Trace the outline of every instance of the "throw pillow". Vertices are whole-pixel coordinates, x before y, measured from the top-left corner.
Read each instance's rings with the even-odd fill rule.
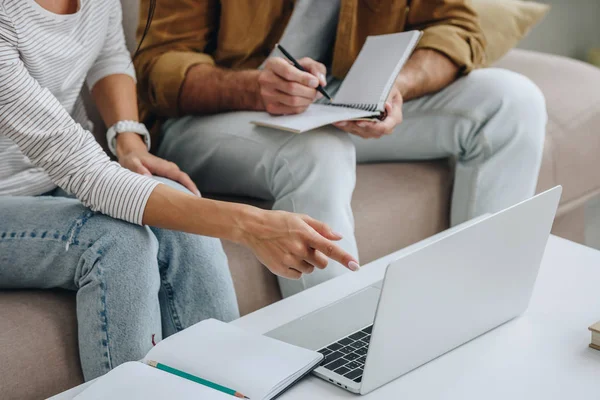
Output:
[[[516,46],[547,13],[551,6],[530,1],[512,0],[474,0],[472,3],[473,7],[478,14],[480,18],[481,27],[487,42],[486,57],[486,65],[490,65],[494,63],[507,53],[511,49]]]

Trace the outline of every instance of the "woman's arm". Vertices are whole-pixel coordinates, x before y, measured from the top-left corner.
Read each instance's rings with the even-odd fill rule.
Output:
[[[322,268],[326,265],[325,253],[355,270],[356,260],[329,241],[338,239],[327,227],[309,218],[286,213],[262,211],[246,206],[222,203],[202,199],[170,188],[144,176],[128,171],[110,160],[92,136],[73,120],[57,99],[31,76],[19,56],[16,29],[0,3],[0,132],[13,141],[34,165],[42,168],[58,186],[75,195],[85,205],[96,211],[137,224],[145,224],[230,239],[249,246],[274,273],[292,278],[296,278],[315,267]]]
[[[16,143],[33,164],[43,168],[57,185],[74,194],[88,207],[116,218],[139,224],[145,224],[233,240],[250,247],[265,265],[276,274],[291,278],[299,278],[302,273],[310,273],[314,267],[323,268],[327,265],[327,255],[352,269],[357,267],[356,260],[330,241],[340,239],[325,226],[307,217],[287,213],[262,211],[248,206],[217,202],[189,195],[122,168],[110,160],[90,133],[74,122],[58,101],[49,91],[41,88],[24,67],[13,44],[8,41],[0,10],[0,131]]]
[[[121,133],[117,136],[116,153],[120,165],[132,171],[147,176],[155,175],[165,177],[180,183],[193,193],[200,194],[196,186],[187,174],[181,171],[177,165],[155,156],[149,153],[146,145],[141,136],[135,133]],[[138,110],[134,79],[130,76],[125,74],[114,74],[104,77],[93,86],[92,93],[95,103],[105,123],[109,127],[120,121],[138,121]]]
[[[111,126],[120,121],[138,121],[138,111],[135,81],[135,73],[129,52],[127,48],[122,27],[122,13],[119,1],[115,0],[109,0],[114,3],[111,9],[111,13],[108,29],[103,48],[88,73],[87,82],[96,105],[107,127]],[[174,164],[152,155],[148,152],[147,147],[140,136],[135,133],[120,133],[117,137],[117,158],[122,166],[134,172],[148,176],[156,175],[168,178],[180,183],[194,193],[199,194],[198,190],[192,180]]]
[[[266,211],[246,205],[208,200],[187,194],[165,185],[158,185],[149,198],[144,216],[144,223],[154,226],[225,239],[244,245],[250,248],[264,265],[277,275],[297,280],[304,273],[311,273],[315,267],[323,269],[328,265],[327,256],[354,271],[359,268],[357,260],[333,242],[342,239],[326,225],[307,216],[277,211]]]
[[[34,165],[43,168],[55,184],[75,195],[82,203],[96,211],[137,224],[141,223],[146,202],[157,182],[123,169],[116,163],[112,162],[96,142],[92,135],[75,122],[57,99],[31,76],[20,58],[17,46],[19,39],[13,22],[0,4],[0,132],[12,140]]]

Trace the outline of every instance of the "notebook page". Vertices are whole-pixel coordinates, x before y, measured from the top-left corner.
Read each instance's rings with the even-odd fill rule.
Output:
[[[162,341],[148,353],[145,360],[154,360],[240,392],[254,400],[267,399],[271,397],[274,388],[286,387],[286,383],[291,383],[297,372],[319,362],[322,358],[321,354],[281,342],[271,338],[247,332],[237,327],[214,320],[206,320]]]
[[[104,400],[108,399],[115,400],[161,400],[170,399],[193,400],[231,400],[231,396],[176,376],[145,365],[139,362],[130,362],[121,365],[102,377],[88,388],[74,398],[77,400]]]
[[[380,113],[341,107],[319,104],[312,104],[306,111],[300,114],[280,116],[272,116],[266,113],[252,122],[257,125],[290,131],[296,133],[301,133],[337,122],[375,116],[378,116]]]
[[[378,111],[383,111],[385,103],[395,80],[416,46],[422,34],[419,30],[406,32],[368,37],[357,58],[348,73],[335,97],[335,103],[348,105],[361,104],[376,105]]]

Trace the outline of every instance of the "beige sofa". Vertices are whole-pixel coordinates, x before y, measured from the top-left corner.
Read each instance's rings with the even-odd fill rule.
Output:
[[[583,240],[583,204],[600,191],[600,94],[600,70],[585,64],[564,58],[514,49],[498,65],[522,73],[537,83],[546,95],[550,119],[543,163],[538,190],[543,190],[558,184],[564,185],[564,192],[553,233],[579,242]],[[0,291],[0,399],[40,399],[82,383],[78,354],[74,297],[72,293],[49,291]],[[365,263],[420,240],[447,228],[452,176],[450,164],[445,160],[434,162],[361,165],[358,169],[358,180],[353,202],[361,261]],[[248,251],[233,244],[225,243],[242,314],[246,314],[281,299],[276,280]],[[125,26],[133,28],[135,2],[127,1]]]

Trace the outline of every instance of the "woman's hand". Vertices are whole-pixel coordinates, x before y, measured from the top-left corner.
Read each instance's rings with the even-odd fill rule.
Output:
[[[228,240],[248,247],[267,268],[276,275],[292,279],[298,279],[304,274],[313,272],[315,268],[324,269],[328,263],[328,257],[355,271],[359,269],[357,260],[333,242],[341,239],[340,235],[332,231],[327,225],[308,216],[279,211],[268,211],[247,205],[199,198],[162,184],[156,186],[148,200],[144,213],[143,224]]]
[[[311,274],[315,268],[323,269],[327,267],[329,257],[353,271],[357,271],[359,267],[357,260],[333,242],[342,239],[340,235],[334,232],[325,224],[305,215],[301,215],[280,211],[261,211],[254,217],[241,223],[242,238],[240,242],[250,248],[261,262],[274,274],[291,279],[298,279],[304,274]]]
[[[154,175],[164,177],[180,183],[193,193],[199,196],[200,194],[196,186],[188,175],[180,170],[176,164],[157,157],[148,152],[146,145],[138,134],[132,133],[122,133],[117,136],[117,155],[119,163],[124,167],[136,173],[142,174],[150,177]]]

